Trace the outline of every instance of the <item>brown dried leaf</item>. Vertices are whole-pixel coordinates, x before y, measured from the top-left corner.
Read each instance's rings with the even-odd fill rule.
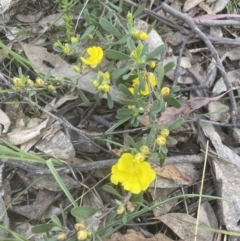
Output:
[[[183,103],[181,107],[178,109],[174,107],[167,107],[165,111],[162,114],[157,120],[158,124],[161,125],[167,123],[172,122],[178,118],[180,117],[185,118],[189,116],[189,114],[195,110],[200,108],[207,104],[211,101],[215,101],[219,99],[231,90],[232,89],[229,90],[223,94],[218,96],[209,98],[210,97],[198,97],[185,102],[186,103]],[[149,126],[150,124],[146,116],[141,123],[146,126]]]
[[[0,124],[3,125],[4,129],[3,129],[2,133],[6,133],[8,130],[11,124],[11,122],[8,116],[0,109]],[[0,134],[1,136],[1,132]]]
[[[104,241],[160,241],[174,241],[163,234],[159,233],[154,236],[150,238],[145,238],[142,233],[136,231],[132,229],[128,229],[126,234],[124,234],[124,235],[118,232],[114,233],[109,239],[105,239]]]
[[[182,213],[170,213],[159,217],[155,217],[154,219],[158,219],[164,223],[170,228],[182,239],[186,241],[190,241],[194,240],[195,232],[195,226],[189,225],[187,222],[194,224],[196,223],[196,218],[195,218],[190,215]],[[198,229],[197,241],[201,241],[212,240],[213,236],[213,233],[209,231],[201,229]],[[200,217],[200,222],[199,224],[207,226],[209,225],[209,223],[201,222],[201,215]]]
[[[182,174],[176,166],[172,165],[166,165],[162,167],[157,167],[153,169],[155,170],[157,175],[165,178],[176,180],[182,180],[188,182],[189,182],[189,179]]]

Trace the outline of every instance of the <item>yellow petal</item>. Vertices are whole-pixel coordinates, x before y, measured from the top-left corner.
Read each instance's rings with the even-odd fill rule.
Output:
[[[133,159],[134,159],[133,155],[130,153],[123,153],[120,158],[117,164],[117,166],[118,170],[130,172],[132,168]]]

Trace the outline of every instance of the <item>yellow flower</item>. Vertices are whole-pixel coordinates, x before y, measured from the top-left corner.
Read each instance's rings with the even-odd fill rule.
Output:
[[[170,93],[170,88],[166,87],[164,87],[160,90],[162,91],[160,92],[162,96],[168,96]]]
[[[150,69],[154,69],[156,65],[156,62],[154,61],[150,61],[149,63],[149,67]]]
[[[156,140],[156,143],[160,146],[162,146],[166,144],[166,138],[160,135],[159,135]]]
[[[120,182],[122,184],[124,189],[133,193],[136,194],[140,193],[141,191],[145,191],[149,186],[152,181],[156,178],[156,173],[151,167],[149,163],[145,161],[143,162],[136,162],[133,155],[130,153],[124,153],[120,158],[117,163],[118,164],[113,165],[111,171],[112,173],[111,178],[111,182],[116,185]]]
[[[72,67],[73,69],[76,73],[80,73],[81,71],[81,67],[77,65],[73,65]]]
[[[88,233],[86,229],[84,229],[77,232],[77,238],[79,241],[84,240],[86,240],[88,236]]]
[[[76,37],[71,37],[71,43],[77,43],[78,42],[78,38]]]
[[[120,215],[124,213],[125,211],[125,207],[123,205],[119,205],[117,209],[117,213]]]
[[[40,87],[44,86],[45,83],[43,79],[39,78],[36,79],[36,84]]]
[[[156,86],[156,81],[155,77],[153,73],[148,73],[147,78],[147,79],[146,83],[145,88],[144,90],[140,90],[140,93],[145,96],[148,95],[149,95],[150,92],[149,87],[149,83],[152,86]],[[141,84],[139,82],[139,78],[137,78],[133,80],[133,87],[130,87],[128,88],[131,93],[133,94],[134,90],[134,88],[132,88],[136,85],[137,85]]]
[[[70,45],[68,44],[64,44],[64,46],[62,50],[64,54],[69,55],[71,51]]]
[[[146,32],[142,32],[139,36],[139,39],[143,41],[144,41],[148,38],[148,34]]]
[[[166,138],[168,136],[169,136],[170,131],[167,129],[163,129],[160,131],[160,135]]]
[[[88,65],[93,68],[94,68],[101,63],[103,56],[103,51],[101,47],[93,46],[94,47],[89,47],[87,50],[87,54],[90,56],[86,59],[82,57],[81,56],[81,61],[86,65]]]

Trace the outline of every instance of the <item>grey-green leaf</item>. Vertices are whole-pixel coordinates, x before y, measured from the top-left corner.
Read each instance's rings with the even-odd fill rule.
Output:
[[[107,20],[104,18],[100,18],[100,21],[99,22],[103,29],[108,32],[114,36],[118,38],[122,38],[122,35],[117,28],[113,25]]]

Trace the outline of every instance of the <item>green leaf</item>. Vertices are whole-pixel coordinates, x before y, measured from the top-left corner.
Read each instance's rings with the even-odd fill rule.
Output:
[[[109,21],[104,18],[100,18],[100,21],[99,22],[103,29],[114,36],[118,38],[122,38],[122,35],[116,27],[112,25]]]
[[[169,95],[169,96],[164,97],[164,100],[169,104],[167,105],[171,105],[176,108],[180,108],[181,107],[181,103],[175,98],[173,96]]]
[[[103,36],[101,32],[100,31],[96,31],[96,34],[97,36],[101,42],[105,42],[106,40]]]
[[[128,34],[122,37],[122,38],[112,44],[116,45],[123,44],[127,42],[128,40],[129,39],[130,39],[132,35],[130,34]]]
[[[117,60],[126,60],[131,58],[127,55],[121,52],[116,50],[108,49],[109,50],[105,50],[104,52],[106,56],[112,59]]]
[[[154,50],[154,51],[147,55],[147,58],[148,60],[154,58],[158,56],[164,51],[165,47],[164,43],[163,45],[161,45]]]
[[[132,146],[132,147],[137,148],[137,146],[132,137],[128,135],[126,138],[128,143]]]
[[[92,24],[91,23],[89,13],[87,8],[85,8],[83,12],[83,16],[88,25]]]
[[[127,46],[130,52],[131,52],[137,49],[136,48],[136,47],[134,42],[130,37],[127,41]]]
[[[148,43],[145,43],[142,48],[141,54],[140,57],[142,57],[147,53],[149,46],[149,44]]]
[[[83,206],[79,207],[75,207],[71,210],[71,214],[75,217],[77,218],[81,218],[85,219],[93,215],[99,211],[101,209],[95,208],[94,208],[86,206]]]
[[[178,142],[176,139],[170,136],[168,136],[167,139],[171,144],[172,145],[176,145]]]
[[[121,102],[122,104],[127,105],[137,105],[137,102],[136,101],[124,99],[118,98]]]
[[[167,147],[164,145],[165,146],[161,146],[161,152],[166,155],[167,155],[168,151]]]
[[[136,11],[132,14],[133,18],[134,18],[144,11],[144,9],[147,7],[145,6],[147,5],[143,4],[141,5],[140,5]]]
[[[122,217],[122,223],[125,224],[127,223],[127,214],[125,212]]]
[[[35,226],[31,229],[32,233],[36,234],[41,233],[49,232],[50,231],[55,227],[56,227],[56,225],[51,223],[47,224],[40,224]]]
[[[132,94],[125,85],[121,84],[118,85],[119,90],[123,92],[125,94],[129,96],[132,96]]]
[[[114,105],[114,103],[110,94],[108,92],[107,94],[107,101],[109,109],[112,109]]]
[[[82,89],[78,89],[78,93],[82,101],[86,104],[90,104],[89,100],[88,99],[85,95],[81,90]]]
[[[173,86],[171,89],[171,93],[174,93],[179,92],[180,88],[179,86]]]
[[[118,122],[109,129],[106,133],[107,134],[111,132],[124,123],[130,119],[131,119],[131,116],[127,116],[125,117]]]
[[[95,27],[96,26],[92,25],[88,27],[82,35],[81,34],[80,40],[82,40],[88,37],[89,34],[92,33],[95,28]]]
[[[131,115],[135,112],[134,111],[133,109],[122,108],[118,110],[117,113],[119,115],[125,116],[123,115],[127,116]]]
[[[166,73],[172,69],[175,65],[174,62],[171,62],[167,63],[164,67],[164,73]]]
[[[56,226],[61,227],[62,227],[62,225],[59,219],[56,215],[53,215],[51,218],[52,221]]]
[[[152,114],[154,115],[158,114],[161,110],[162,109],[162,105],[164,104],[162,99],[157,99],[159,100],[155,100],[151,109]]]
[[[148,145],[152,142],[153,138],[154,140],[156,136],[158,132],[158,130],[157,125],[153,125],[148,136],[147,143],[146,145]]]
[[[178,128],[179,127],[184,123],[184,119],[182,118],[180,118],[176,120],[168,127],[169,131],[171,131]]]
[[[156,20],[148,27],[147,31],[148,35],[155,26],[157,22],[157,20]]]
[[[112,186],[108,185],[104,185],[102,188],[103,190],[116,196],[122,199],[123,198]]]
[[[156,68],[156,76],[157,74],[156,79],[156,81],[158,89],[160,90],[160,86],[161,87],[164,76],[164,68],[162,64],[163,63],[158,63],[157,67]]]
[[[166,158],[166,154],[165,154],[161,152],[158,154],[159,162],[160,166],[162,167],[164,163]]]
[[[111,78],[114,82],[116,80],[130,69],[130,67],[128,66],[126,66],[122,68],[114,71],[114,72],[111,73]]]

